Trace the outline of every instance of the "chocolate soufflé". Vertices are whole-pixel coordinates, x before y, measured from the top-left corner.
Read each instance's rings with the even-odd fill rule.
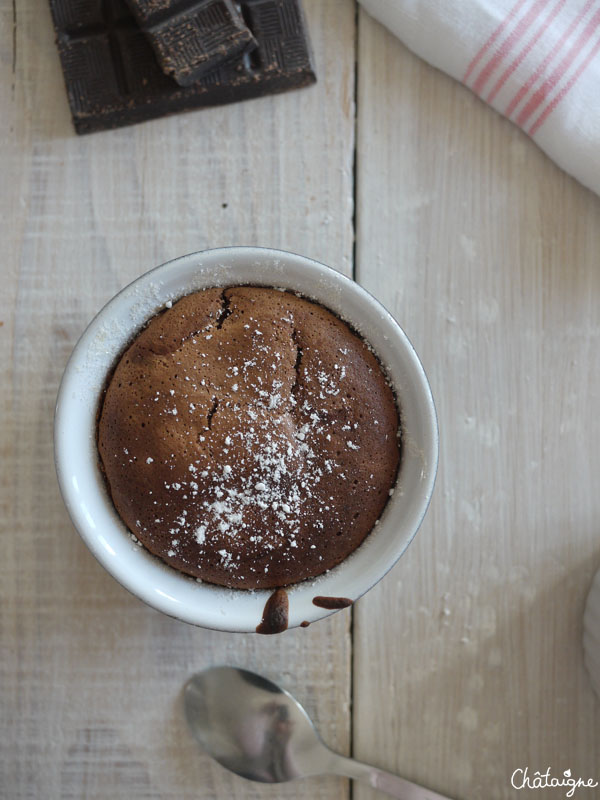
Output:
[[[400,457],[399,417],[394,395],[377,360],[365,342],[329,310],[288,291],[245,286],[207,289],[188,295],[152,319],[120,358],[105,393],[98,424],[98,446],[108,487],[118,513],[139,542],[173,568],[205,581],[240,589],[283,587],[318,575],[338,564],[361,544],[381,514],[395,483]]]

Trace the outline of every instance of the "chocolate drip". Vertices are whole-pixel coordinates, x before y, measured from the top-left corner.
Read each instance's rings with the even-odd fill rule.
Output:
[[[256,628],[256,632],[262,634],[273,634],[280,633],[286,630],[288,626],[288,620],[289,602],[287,592],[280,588],[275,591],[266,602],[261,622]]]
[[[314,605],[326,609],[340,609],[348,607],[353,604],[353,600],[343,597],[338,597],[316,596],[312,601]]]

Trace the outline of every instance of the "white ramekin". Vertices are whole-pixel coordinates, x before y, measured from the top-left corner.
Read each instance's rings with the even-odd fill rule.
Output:
[[[390,376],[400,405],[403,442],[403,451],[397,487],[375,529],[355,552],[328,573],[289,588],[289,627],[315,621],[332,613],[311,603],[316,595],[357,599],[379,581],[399,559],[419,528],[430,501],[437,467],[438,441],[436,414],[428,382],[416,353],[400,326],[381,304],[356,283],[332,269],[303,256],[280,251],[250,247],[233,247],[194,253],[169,262],[141,276],[115,296],[90,323],[74,349],[64,373],[58,395],[55,420],[55,462],[62,495],[74,525],[95,557],[125,588],[156,609],[188,623],[225,631],[255,632],[270,592],[233,590],[199,582],[176,571],[134,543],[111,502],[100,471],[96,442],[96,419],[103,387],[121,352],[149,318],[170,301],[204,287],[251,284],[290,289],[325,305],[361,333],[373,348]]]

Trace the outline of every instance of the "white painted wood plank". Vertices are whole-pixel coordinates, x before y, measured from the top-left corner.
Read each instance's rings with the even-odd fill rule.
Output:
[[[355,609],[354,754],[463,800],[504,800],[524,796],[563,797],[565,790],[517,792],[510,785],[511,773],[521,768],[599,779],[600,704],[594,696],[582,663],[581,614],[593,572],[600,565],[599,406],[600,200],[561,172],[525,136],[456,83],[418,60],[363,12],[359,18],[357,217],[357,279],[386,303],[412,339],[430,377],[439,415],[442,457],[434,501],[422,529],[401,562]],[[362,799],[379,795],[356,787],[354,797]]]
[[[244,636],[199,630],[160,615],[126,593],[94,560],[73,530],[58,493],[52,459],[52,414],[59,378],[75,341],[91,317],[118,289],[152,266],[190,251],[231,244],[252,244],[295,250],[350,273],[353,247],[354,3],[350,0],[309,0],[305,3],[320,83],[303,91],[146,123],[132,128],[77,138],[72,130],[48,9],[32,0],[17,3],[16,70],[12,75],[12,3],[3,0],[0,10],[2,75],[0,222],[3,248],[0,340],[2,357],[0,498],[4,530],[0,576],[2,619],[0,758],[2,789],[12,798],[195,798],[346,798],[348,782],[333,778],[282,787],[260,787],[231,777],[199,753],[182,721],[180,687],[191,673],[213,663],[234,663],[261,671],[295,692],[314,716],[326,740],[342,751],[349,746],[350,614],[345,611],[324,622],[277,637]]]

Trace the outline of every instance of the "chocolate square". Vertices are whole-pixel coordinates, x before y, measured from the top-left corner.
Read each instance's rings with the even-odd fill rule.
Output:
[[[127,0],[135,18],[153,46],[157,58],[164,72],[173,77],[181,86],[187,86],[195,82],[204,74],[223,62],[238,57],[255,48],[256,41],[233,0],[152,0]]]

